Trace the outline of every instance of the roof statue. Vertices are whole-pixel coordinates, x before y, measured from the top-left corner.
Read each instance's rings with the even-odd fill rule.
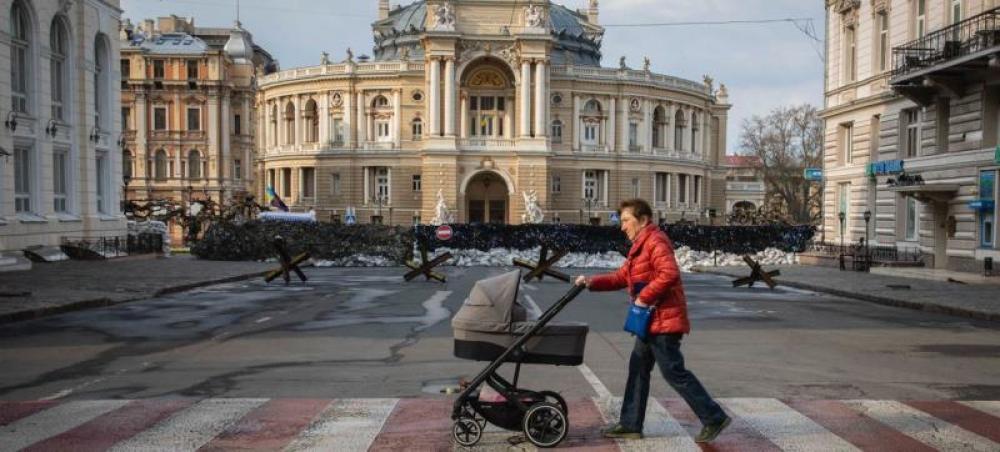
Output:
[[[449,1],[435,7],[434,16],[434,22],[433,31],[455,31],[455,13]]]
[[[322,53],[321,51],[321,60],[320,64],[322,65],[326,65],[330,64],[329,55],[327,52],[323,51]]]
[[[347,59],[346,57],[345,62],[349,63],[353,63],[354,56],[353,52],[349,46],[346,51]]]
[[[527,28],[538,29],[544,29],[546,28],[544,11],[537,5],[529,5],[524,10],[525,25]]]
[[[650,72],[651,70],[651,62],[649,57],[644,57],[644,71],[646,72]]]
[[[717,97],[722,101],[723,101],[728,98],[728,92],[726,87],[725,84],[720,83],[720,85],[719,89],[717,93]]]
[[[402,47],[400,50],[399,54],[399,58],[404,61],[409,61],[410,57],[410,49],[407,47]]]
[[[704,75],[703,78],[704,83],[707,87],[709,93],[714,93],[714,79],[708,75]]]
[[[624,70],[628,68],[626,64],[626,58],[625,56],[621,56],[619,62],[620,69]]]

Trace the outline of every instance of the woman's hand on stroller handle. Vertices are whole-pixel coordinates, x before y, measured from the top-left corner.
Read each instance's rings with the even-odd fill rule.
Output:
[[[577,286],[588,287],[589,289],[590,282],[589,278],[583,275],[579,275],[573,283]]]

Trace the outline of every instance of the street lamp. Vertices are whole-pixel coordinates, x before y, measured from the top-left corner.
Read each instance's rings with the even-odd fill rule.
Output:
[[[582,198],[582,200],[587,209],[588,216],[588,220],[591,225],[595,225],[599,222],[599,218],[595,220],[593,213],[593,207],[597,204],[597,200],[589,197]]]
[[[377,215],[372,217],[372,224],[383,224],[382,211],[382,206],[388,201],[387,197],[383,192],[379,192],[375,199],[377,203]]]
[[[869,223],[871,219],[872,215],[871,210],[866,210],[863,215],[865,223],[865,262],[866,270],[870,264],[869,260],[870,258],[869,251],[870,247],[869,238]]]
[[[128,187],[131,181],[131,175],[127,174],[128,173],[123,173],[123,183],[124,187],[123,189],[122,208],[122,212],[127,215],[128,206],[127,193]]]

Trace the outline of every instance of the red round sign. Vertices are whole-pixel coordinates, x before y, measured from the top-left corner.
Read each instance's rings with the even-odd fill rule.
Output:
[[[453,230],[451,226],[447,225],[440,225],[436,230],[436,236],[439,240],[446,241],[453,237]]]

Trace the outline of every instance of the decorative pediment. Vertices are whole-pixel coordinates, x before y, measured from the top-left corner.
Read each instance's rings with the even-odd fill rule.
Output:
[[[833,4],[834,9],[837,13],[844,14],[854,10],[860,9],[861,4],[861,0],[835,0]]]
[[[500,72],[492,68],[482,68],[473,73],[468,80],[467,86],[471,88],[482,88],[501,89],[507,87],[507,80]]]
[[[891,3],[889,0],[871,0],[871,4],[872,8],[874,14],[881,14],[890,12]]]
[[[479,41],[463,40],[458,43],[458,55],[459,62],[466,62],[482,54],[489,56],[495,56],[502,59],[512,66],[516,66],[519,58],[519,52],[514,44],[506,42]]]

